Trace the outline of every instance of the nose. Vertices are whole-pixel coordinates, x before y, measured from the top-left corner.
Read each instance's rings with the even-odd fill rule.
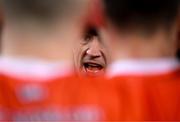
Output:
[[[89,46],[89,48],[86,53],[91,56],[93,56],[97,57],[101,56],[101,50],[100,52],[101,48],[97,39],[94,39]]]

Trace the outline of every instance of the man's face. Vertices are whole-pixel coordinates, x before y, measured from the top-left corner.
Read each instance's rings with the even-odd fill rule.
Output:
[[[85,76],[87,76],[94,77],[103,75],[105,73],[107,65],[107,50],[106,50],[104,45],[100,39],[96,31],[92,29],[87,32],[81,41],[79,45],[78,45],[74,55],[75,63],[75,67],[77,72],[78,70],[78,74]]]

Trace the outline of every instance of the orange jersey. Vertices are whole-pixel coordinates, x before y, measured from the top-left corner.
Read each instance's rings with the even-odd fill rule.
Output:
[[[118,120],[119,114],[119,100],[118,93],[113,84],[109,83],[109,85],[102,83],[106,81],[80,78],[73,77],[75,76],[55,79],[48,81],[41,82],[37,81],[22,80],[11,78],[13,77],[2,76],[1,79],[6,82],[4,86],[4,91],[6,96],[5,100],[11,113],[10,120],[17,121],[31,121],[29,120],[36,121],[109,121]]]
[[[3,121],[7,120],[5,121],[9,120],[9,111],[8,107],[10,106],[8,106],[6,98],[7,98],[4,86],[5,86],[5,85],[2,79],[1,80],[1,75],[0,77],[0,121]]]
[[[114,85],[105,81],[106,80],[92,79],[78,78],[75,76],[69,74],[63,75],[50,75],[54,70],[50,69],[51,72],[43,73],[46,68],[40,64],[36,65],[37,64],[32,62],[35,70],[31,72],[31,65],[27,67],[27,63],[22,69],[22,64],[18,67],[6,67],[5,65],[1,66],[1,83],[3,83],[2,98],[4,103],[6,103],[6,107],[9,111],[8,120],[19,121],[95,121],[118,120],[119,107],[118,96],[116,89],[114,89]],[[8,64],[8,66],[13,66],[12,64]],[[60,71],[63,71],[62,67]],[[6,64],[5,62],[1,64]]]
[[[127,120],[129,121],[134,120],[138,121],[142,120],[171,121],[180,121],[180,67],[179,63],[175,61],[160,61],[155,63],[144,61],[146,62],[137,61],[139,62],[122,62],[120,61],[113,65],[109,71],[109,76],[112,77],[110,81],[116,83],[119,94],[120,105],[119,120]]]
[[[6,116],[2,120],[11,121],[9,120],[16,121],[30,121],[63,120],[66,118],[62,117],[66,115],[66,109],[69,109],[71,100],[65,97],[70,95],[65,90],[63,77],[67,77],[70,73],[67,65],[61,64],[51,64],[44,62],[38,61],[34,61],[6,59],[0,59],[0,79],[1,89],[0,96],[0,107],[1,107],[9,112],[3,111],[3,114]],[[62,78],[60,81],[61,84],[58,85],[55,83],[57,78]]]
[[[100,78],[92,78],[88,79],[82,78],[77,78],[76,76],[64,75],[48,75],[49,73],[42,77],[36,75],[34,76],[31,72],[19,72],[17,76],[7,73],[7,71],[1,71],[1,75],[0,80],[3,85],[3,89],[1,93],[1,105],[5,107],[9,112],[5,114],[8,120],[19,121],[89,121],[104,121],[137,120],[180,120],[179,116],[180,112],[180,98],[179,91],[180,83],[179,66],[175,65],[171,66],[165,65],[152,72],[148,71],[149,74],[136,72],[136,74],[131,73],[126,75],[119,71],[112,72],[116,74],[110,79]],[[25,67],[29,71],[29,68]]]

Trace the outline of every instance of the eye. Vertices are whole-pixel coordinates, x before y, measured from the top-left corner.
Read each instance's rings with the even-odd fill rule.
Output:
[[[90,34],[86,34],[82,41],[82,44],[85,45],[92,41],[94,37],[94,36]]]
[[[86,34],[85,38],[84,39],[85,41],[89,41],[93,40],[93,38],[94,36],[90,34]]]

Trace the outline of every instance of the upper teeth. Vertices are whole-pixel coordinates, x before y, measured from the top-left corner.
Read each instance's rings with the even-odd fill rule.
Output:
[[[96,64],[88,64],[88,66],[99,66]]]

